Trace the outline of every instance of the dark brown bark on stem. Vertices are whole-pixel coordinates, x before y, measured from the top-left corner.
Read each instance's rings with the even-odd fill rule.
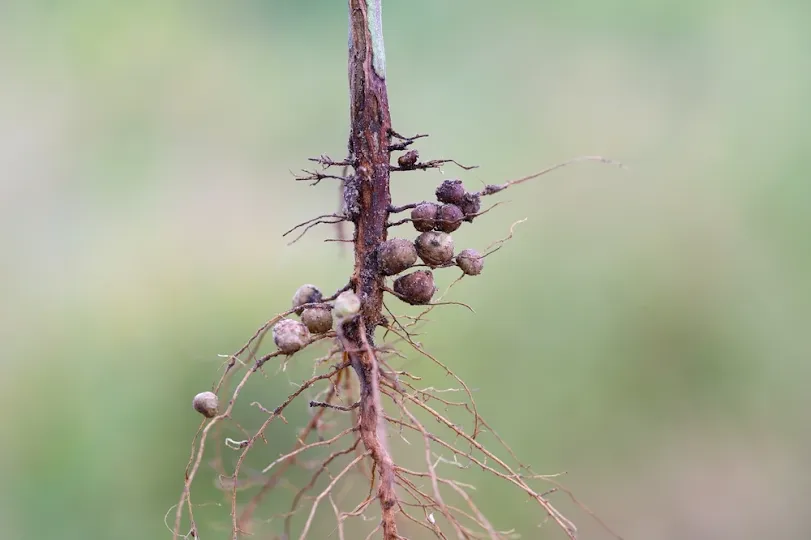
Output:
[[[376,249],[387,237],[387,223],[391,201],[389,181],[390,171],[390,140],[391,124],[383,63],[382,30],[379,23],[380,0],[349,0],[350,19],[349,72],[351,127],[349,149],[355,173],[344,185],[344,199],[347,212],[355,225],[355,265],[352,280],[353,289],[361,300],[361,316],[343,327],[343,341],[360,382],[359,429],[364,445],[371,455],[379,476],[378,497],[381,503],[383,536],[387,540],[398,540],[395,518],[396,503],[394,466],[388,447],[379,386],[379,367],[374,350],[374,331],[380,322],[385,281],[377,266]]]

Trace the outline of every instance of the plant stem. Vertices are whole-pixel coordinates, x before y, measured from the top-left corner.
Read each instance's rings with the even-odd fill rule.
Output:
[[[377,495],[381,503],[383,536],[385,540],[399,539],[395,518],[396,498],[394,465],[388,449],[379,384],[380,370],[374,350],[374,331],[382,320],[384,280],[377,263],[376,249],[386,239],[389,210],[391,204],[390,185],[390,141],[391,125],[385,77],[385,52],[383,42],[381,0],[349,0],[349,54],[350,126],[349,149],[355,173],[344,185],[344,199],[347,212],[355,225],[355,264],[352,282],[354,290],[361,300],[361,317],[344,326],[344,344],[360,382],[359,430],[365,447],[370,452],[380,479]]]
[[[357,293],[361,298],[367,331],[371,334],[380,321],[383,295],[383,277],[377,268],[373,250],[387,238],[386,224],[391,201],[390,186],[389,148],[391,125],[385,77],[385,66],[382,31],[380,20],[381,0],[349,0],[350,14],[349,75],[351,126],[349,145],[355,170],[354,177],[348,181],[345,191],[348,212],[355,224],[355,269],[353,277]]]

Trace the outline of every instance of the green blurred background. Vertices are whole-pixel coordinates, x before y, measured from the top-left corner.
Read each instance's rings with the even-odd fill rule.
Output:
[[[811,493],[809,407],[811,339],[811,136],[810,3],[729,0],[514,2],[412,0],[384,2],[391,112],[398,132],[432,134],[418,146],[424,158],[451,157],[481,168],[394,176],[396,203],[429,198],[442,177],[459,176],[471,187],[515,178],[576,155],[600,154],[624,161],[629,171],[589,163],[573,166],[503,193],[505,204],[455,235],[458,247],[484,247],[526,216],[513,241],[489,259],[483,276],[461,282],[449,297],[471,303],[477,314],[451,308],[435,312],[424,342],[474,387],[480,411],[539,472],[569,471],[564,483],[627,539],[809,538],[811,529],[804,513]],[[305,280],[332,291],[343,285],[352,263],[348,253],[321,241],[335,232],[321,228],[290,248],[279,234],[294,223],[337,208],[334,183],[313,188],[293,181],[291,173],[320,152],[343,158],[347,131],[346,6],[338,0],[77,2],[5,2],[0,5],[0,187],[2,464],[0,536],[7,539],[168,538],[162,516],[177,501],[198,417],[190,407],[191,397],[217,380],[222,354],[233,352],[270,316],[287,308],[292,291]],[[560,536],[519,493],[484,479],[478,499],[498,527],[521,530],[526,538]],[[267,462],[289,445],[307,410],[301,404],[275,432],[256,464]],[[296,377],[271,371],[250,390],[269,408],[281,400]],[[227,537],[228,508],[214,504],[199,508],[203,539]],[[195,502],[222,503],[205,470]],[[606,536],[560,498],[588,539]],[[414,356],[402,365],[415,372],[431,368]]]

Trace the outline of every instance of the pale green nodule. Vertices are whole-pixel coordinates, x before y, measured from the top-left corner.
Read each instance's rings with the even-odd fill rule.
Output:
[[[334,301],[332,312],[333,319],[340,322],[354,318],[360,311],[361,307],[361,303],[360,299],[353,291],[349,290],[341,293]]]

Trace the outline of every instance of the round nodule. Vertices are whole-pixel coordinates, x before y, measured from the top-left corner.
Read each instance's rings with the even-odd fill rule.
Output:
[[[413,305],[424,305],[430,303],[432,297],[436,290],[432,272],[428,270],[418,270],[408,274],[404,275],[396,279],[393,286],[394,292],[404,301]]]
[[[420,203],[412,210],[411,215],[412,222],[416,230],[421,232],[425,232],[433,230],[436,224],[436,218],[439,207],[436,203],[427,202],[425,203]]]
[[[453,258],[453,254],[454,246],[452,237],[444,232],[434,231],[423,232],[416,240],[415,245],[419,257],[428,265],[432,267],[442,266],[448,264]]]
[[[311,284],[304,284],[298,288],[292,299],[292,308],[298,308],[305,304],[322,302],[322,294],[319,288]],[[301,315],[303,309],[296,309],[296,314]]]
[[[465,190],[461,180],[454,179],[452,180],[444,180],[437,188],[435,193],[437,200],[443,203],[458,205],[462,203],[465,194]]]
[[[198,393],[193,399],[193,408],[198,412],[207,418],[212,418],[217,415],[218,409],[218,397],[212,392],[208,391],[206,392]]]
[[[401,168],[406,169],[413,169],[417,162],[419,158],[419,152],[415,149],[409,151],[402,155],[398,157],[398,164]]]
[[[336,299],[333,305],[332,314],[334,321],[338,323],[353,319],[360,312],[361,304],[360,298],[353,291],[349,290],[341,293]]]
[[[465,216],[460,208],[453,204],[445,204],[439,208],[437,215],[435,228],[440,231],[447,233],[455,232],[460,227]]]
[[[285,354],[292,354],[298,351],[307,345],[310,338],[310,334],[308,328],[301,322],[291,319],[283,319],[274,325],[272,332],[274,341],[279,350]]]
[[[400,273],[415,264],[417,260],[417,252],[413,242],[409,240],[400,238],[393,238],[382,243],[378,248],[378,260],[381,273],[387,276],[395,275]]]
[[[333,321],[332,315],[329,309],[321,307],[306,308],[301,315],[301,321],[312,334],[322,334],[327,332],[332,329]]]
[[[479,254],[479,252],[473,249],[465,249],[458,254],[456,258],[456,265],[462,270],[464,274],[473,276],[478,275],[482,272],[484,264],[484,260],[483,256]]]

